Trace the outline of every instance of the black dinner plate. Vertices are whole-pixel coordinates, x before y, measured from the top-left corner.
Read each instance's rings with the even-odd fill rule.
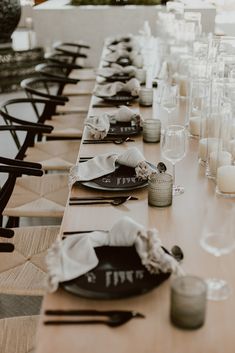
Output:
[[[100,96],[102,95],[97,96],[97,97],[102,99],[108,103],[116,105],[123,104],[134,101],[135,100],[139,97],[137,96],[133,96],[128,92],[119,92],[115,95],[110,97]]]
[[[78,182],[82,185],[93,189],[107,191],[124,191],[133,190],[146,187],[148,184],[148,180],[140,180],[136,177],[135,168],[125,166],[121,165],[122,166],[117,166],[116,170],[113,172],[98,178],[94,179],[90,181]],[[152,168],[155,168],[155,166],[151,165]]]
[[[164,281],[169,278],[170,273],[160,273],[156,275],[150,274],[141,263],[141,261],[134,247],[108,246],[94,248],[99,261],[99,263],[97,267],[85,274],[70,281],[60,283],[62,288],[69,292],[78,296],[93,299],[119,299],[133,296],[143,294],[160,285]]]
[[[118,137],[125,137],[138,135],[141,131],[141,128],[139,124],[132,124],[131,122],[125,123],[118,122],[110,125],[110,128],[107,135],[109,138],[109,136]]]
[[[132,75],[124,74],[115,74],[109,77],[100,76],[103,78],[105,78],[105,81],[108,82],[115,82],[117,81],[122,82],[126,82],[135,76]]]

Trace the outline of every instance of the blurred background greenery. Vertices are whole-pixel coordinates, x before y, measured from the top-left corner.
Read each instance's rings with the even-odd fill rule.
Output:
[[[163,0],[91,0],[71,0],[71,4],[74,5],[114,5],[118,6],[123,5],[155,5],[167,2]]]

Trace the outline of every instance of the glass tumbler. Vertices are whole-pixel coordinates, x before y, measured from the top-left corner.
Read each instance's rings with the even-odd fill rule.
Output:
[[[164,207],[169,206],[172,204],[173,184],[173,179],[171,175],[167,173],[154,173],[149,177],[148,184],[148,204],[152,206],[160,207]]]
[[[203,279],[195,276],[191,276],[187,275],[187,276],[178,277],[173,280],[171,287],[171,305],[170,312],[171,322],[178,327],[186,329],[196,329],[200,327],[204,324],[206,311],[206,300],[207,288],[206,284]]]
[[[146,142],[160,142],[161,130],[161,121],[158,119],[146,119],[143,124],[143,140]]]

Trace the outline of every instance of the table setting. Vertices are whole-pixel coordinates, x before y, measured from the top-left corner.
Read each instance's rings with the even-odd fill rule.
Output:
[[[62,353],[69,344],[70,352],[127,353],[133,350],[137,353],[160,351],[169,353],[196,352],[206,349],[214,353],[223,349],[228,353],[232,353],[234,345],[233,330],[229,322],[234,305],[234,246],[235,242],[234,205],[234,161],[233,154],[234,126],[231,80],[225,79],[225,85],[214,81],[215,70],[223,54],[213,57],[215,52],[220,52],[220,40],[206,39],[207,52],[197,49],[202,45],[196,22],[187,37],[181,27],[182,23],[187,28],[190,16],[180,22],[174,11],[159,16],[163,36],[155,42],[150,32],[144,30],[137,35],[122,35],[106,39],[99,67],[96,71],[97,83],[91,99],[90,108],[84,124],[84,131],[76,165],[71,168],[69,175],[70,193],[58,239],[49,250],[47,256],[49,294],[45,297],[39,335],[43,342],[39,342],[37,353],[53,352],[49,348],[50,334],[61,333],[56,338],[54,347]],[[204,54],[213,67],[211,71],[197,70],[197,65],[188,77],[183,92],[181,79],[175,74],[182,73],[182,59],[192,68],[191,55],[201,52],[197,58],[203,68]],[[229,291],[220,296],[211,294],[208,279],[220,279],[229,284]],[[183,118],[179,115],[178,104],[188,105]],[[206,72],[211,82],[209,91],[207,81],[198,76],[200,72]],[[215,258],[224,255],[219,268]],[[180,185],[175,181],[175,166],[177,162],[177,175]],[[174,31],[170,28],[169,19],[174,23]],[[145,81],[141,74],[138,70],[144,70]],[[190,60],[183,56],[186,50]],[[133,52],[137,59],[137,63],[133,61]],[[151,86],[156,79],[157,83],[155,88]],[[219,234],[214,231],[214,223],[218,230]],[[227,67],[224,75],[229,76]],[[226,233],[226,238],[218,236]],[[162,110],[155,109],[160,105]]]

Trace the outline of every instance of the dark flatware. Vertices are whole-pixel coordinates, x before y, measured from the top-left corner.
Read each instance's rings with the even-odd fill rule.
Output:
[[[95,157],[80,157],[79,159],[79,163],[85,162]]]
[[[79,231],[67,231],[63,232],[63,235],[66,235],[64,236],[68,235],[79,234],[86,233],[90,233],[95,231],[99,231],[108,232],[105,230],[83,230]]]
[[[14,244],[10,243],[0,243],[0,252],[13,252],[15,248]]]
[[[132,198],[131,197],[131,196],[127,197],[122,197],[111,200],[110,201],[106,200],[100,200],[94,201],[90,200],[78,201],[70,201],[69,204],[70,206],[79,205],[94,205],[101,204],[99,205],[105,204],[109,204],[113,206],[118,206],[123,204]]]
[[[91,107],[96,108],[109,108],[116,107],[118,108],[123,105],[128,106],[132,106],[132,103],[128,102],[123,102],[118,104],[106,103],[101,103],[93,104],[93,106]]]
[[[101,140],[86,140],[88,139],[83,140],[83,144],[103,144],[108,143],[121,144],[127,142],[133,142],[136,140],[129,138],[131,137],[125,137],[121,138],[121,137],[119,138],[112,138]]]
[[[46,315],[65,316],[106,316],[109,318],[106,320],[48,320],[44,321],[44,325],[64,325],[97,324],[103,324],[112,327],[117,327],[122,325],[134,318],[144,318],[145,316],[141,313],[129,311],[107,311],[85,310],[69,310],[67,311],[55,310],[50,311],[50,310],[45,313]]]
[[[113,200],[123,198],[129,198],[129,200],[138,200],[138,198],[136,197],[131,196],[127,195],[129,196],[109,196],[93,197],[70,197],[70,201],[75,201],[92,200],[90,201],[99,200]]]

